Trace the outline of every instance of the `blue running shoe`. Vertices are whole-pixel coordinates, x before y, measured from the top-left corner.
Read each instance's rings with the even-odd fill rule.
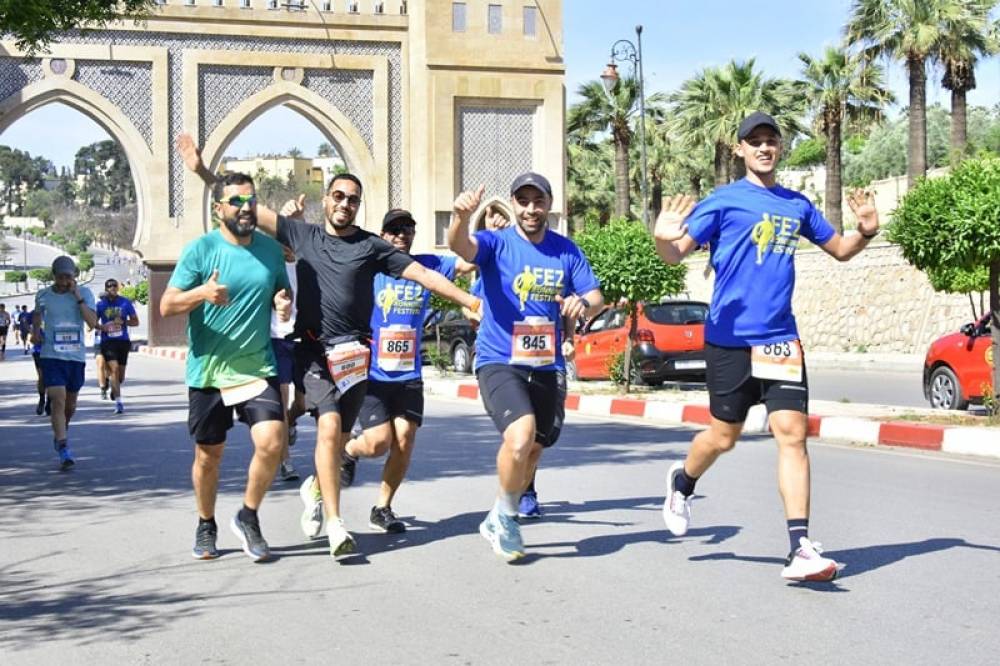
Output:
[[[523,519],[540,519],[542,512],[537,497],[537,492],[533,491],[527,491],[520,497],[518,516]]]
[[[196,532],[196,537],[195,544],[192,550],[193,558],[205,560],[214,559],[219,557],[219,553],[216,546],[217,534],[217,526],[213,523],[209,522],[207,523],[203,522],[198,525]]]
[[[63,442],[55,442],[55,448],[58,454],[61,468],[65,470],[73,466],[75,462],[72,452],[67,443]]]
[[[233,533],[239,538],[243,550],[248,557],[255,562],[265,561],[271,558],[268,545],[261,532],[259,523],[256,519],[244,521],[236,514],[230,524]]]
[[[501,513],[494,508],[480,525],[480,533],[491,545],[496,554],[508,561],[513,561],[524,556],[524,549],[519,526],[514,517]]]

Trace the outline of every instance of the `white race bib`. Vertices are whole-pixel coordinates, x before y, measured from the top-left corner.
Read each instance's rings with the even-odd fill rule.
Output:
[[[220,388],[220,394],[224,405],[229,406],[237,405],[248,401],[260,395],[267,389],[268,385],[265,379],[259,378],[246,383],[235,386]]]
[[[108,338],[118,338],[123,337],[124,333],[124,329],[122,325],[113,323],[109,323],[109,327],[108,330],[103,331],[103,335]]]
[[[524,365],[532,367],[539,367],[554,364],[556,352],[555,346],[556,332],[554,322],[543,317],[527,317],[524,321],[514,323],[512,337],[512,347],[510,363],[514,365]]]
[[[413,371],[416,366],[416,330],[412,327],[404,325],[392,325],[394,326],[380,328],[379,333],[378,367],[386,371]]]
[[[784,342],[753,346],[751,352],[752,376],[756,378],[800,383],[802,381],[803,357],[800,340],[793,340]]]
[[[368,347],[356,342],[345,342],[326,350],[327,365],[337,389],[343,394],[357,384],[367,379],[371,351]]]
[[[82,350],[82,339],[80,326],[72,324],[56,324],[53,328],[53,348],[56,353],[75,353]]]

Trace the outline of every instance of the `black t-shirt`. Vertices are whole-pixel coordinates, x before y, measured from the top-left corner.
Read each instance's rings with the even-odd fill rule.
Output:
[[[414,260],[377,236],[360,228],[350,236],[341,237],[326,233],[324,226],[278,217],[276,239],[289,247],[296,254],[298,289],[296,299],[297,311],[295,333],[309,340],[308,330],[316,337],[328,341],[352,337],[371,337],[370,321],[374,305],[373,281],[376,273],[385,273],[397,279]]]

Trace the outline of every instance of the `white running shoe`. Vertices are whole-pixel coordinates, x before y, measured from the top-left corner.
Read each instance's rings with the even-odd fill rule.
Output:
[[[300,498],[305,505],[300,520],[300,525],[305,536],[311,539],[319,538],[323,530],[324,524],[324,518],[322,497],[314,475],[309,475],[300,486],[299,491]]]
[[[342,518],[337,517],[329,520],[327,524],[327,529],[329,540],[331,557],[335,558],[351,555],[357,552],[357,547],[356,542],[352,535],[346,530]]]
[[[691,512],[690,507],[691,501],[690,497],[685,497],[680,491],[676,490],[675,482],[677,477],[684,469],[684,461],[678,461],[671,466],[667,478],[668,491],[664,503],[662,511],[664,521],[668,530],[676,536],[683,536],[688,530]]]
[[[823,557],[821,544],[812,542],[805,537],[800,537],[799,542],[800,546],[790,557],[782,571],[782,577],[788,580],[799,581],[817,581],[821,582],[832,581],[844,566],[831,559]]]

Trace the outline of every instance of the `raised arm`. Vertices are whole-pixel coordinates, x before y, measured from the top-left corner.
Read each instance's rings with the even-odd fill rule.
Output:
[[[664,262],[670,264],[679,264],[685,256],[698,247],[698,243],[687,233],[688,229],[685,221],[695,206],[696,200],[689,195],[676,195],[672,197],[664,197],[660,213],[657,218],[654,230],[654,239],[657,253]]]
[[[207,282],[185,291],[175,287],[168,287],[161,298],[159,308],[161,316],[165,317],[189,313],[203,303],[208,302],[219,306],[228,304],[228,289],[225,285],[221,285],[217,282],[219,273],[216,268]]]
[[[862,251],[879,232],[879,223],[877,210],[874,204],[874,197],[872,193],[859,190],[855,190],[847,196],[848,204],[858,221],[857,233],[846,236],[837,233],[829,240],[820,247],[831,256],[840,261],[847,261]]]
[[[427,269],[420,264],[414,261],[402,272],[401,277],[415,281],[434,293],[474,312],[478,312],[481,304],[479,299],[456,286],[449,280],[438,272]]]
[[[453,205],[453,211],[452,220],[448,230],[448,241],[450,249],[456,253],[460,258],[470,262],[474,261],[478,251],[478,244],[475,238],[469,236],[469,222],[472,215],[479,206],[486,187],[481,184],[476,191],[470,191],[462,192],[456,199]]]

